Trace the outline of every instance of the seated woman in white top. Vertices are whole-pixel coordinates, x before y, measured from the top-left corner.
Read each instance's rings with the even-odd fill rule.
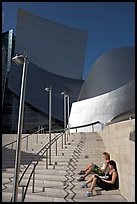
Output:
[[[101,176],[102,176],[108,173],[109,169],[109,165],[108,164],[110,160],[110,154],[106,152],[103,152],[103,157],[105,160],[105,162],[104,162],[102,167],[100,167],[97,165],[93,163],[89,164],[87,168],[83,170],[82,170],[77,174],[82,175],[84,176],[82,176],[78,179],[76,180],[81,181],[85,181],[85,178],[92,172],[97,174]]]

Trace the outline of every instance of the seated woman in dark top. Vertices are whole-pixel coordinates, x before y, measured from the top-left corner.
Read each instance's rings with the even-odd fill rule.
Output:
[[[106,162],[104,162],[102,167],[100,167],[95,164],[91,162],[84,170],[82,170],[77,174],[82,175],[84,176],[82,176],[76,180],[81,181],[85,181],[85,179],[91,172],[97,174],[101,176],[101,175],[105,175],[109,171],[108,164],[110,160],[110,154],[106,152],[103,152],[103,157],[105,161]]]
[[[113,160],[110,160],[109,165],[109,169],[110,169],[106,176],[107,177],[102,178],[97,175],[96,174],[90,177],[89,180],[88,180],[83,184],[82,185],[83,189],[84,187],[88,187],[88,183],[92,182],[92,184],[89,191],[86,192],[85,196],[89,197],[93,195],[93,189],[94,189],[96,185],[100,187],[101,188],[103,189],[101,190],[112,190],[117,189],[119,188],[118,175],[116,164],[117,163]]]

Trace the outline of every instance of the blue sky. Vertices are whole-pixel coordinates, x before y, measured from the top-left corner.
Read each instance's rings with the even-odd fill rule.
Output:
[[[4,12],[4,22],[2,27],[2,31],[4,32],[12,28],[16,34],[16,28],[17,12],[19,7],[31,12],[37,15],[62,24],[81,29],[88,30],[88,36],[86,52],[84,69],[83,78],[85,78],[92,66],[99,57],[106,52],[114,48],[131,46],[135,46],[135,3],[133,2],[80,2],[2,2],[2,12]]]

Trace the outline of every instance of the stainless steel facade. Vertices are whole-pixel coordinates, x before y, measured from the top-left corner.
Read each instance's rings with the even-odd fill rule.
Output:
[[[60,93],[65,90],[70,97],[70,104],[72,104],[70,119],[71,128],[77,125],[85,125],[92,122],[101,121],[102,123],[106,123],[118,115],[126,113],[135,112],[135,48],[131,47],[119,48],[111,50],[100,57],[91,68],[91,70],[86,80],[82,81],[82,76],[87,36],[87,32],[85,31],[72,28],[41,18],[30,13],[20,9],[17,21],[16,43],[15,52],[21,54],[25,51],[27,51],[29,60],[26,90],[26,101],[24,125],[28,131],[30,126],[48,125],[48,95],[45,91],[46,86],[52,86],[52,122],[54,119],[63,124],[63,98]],[[8,120],[9,127],[14,125],[14,131],[16,128],[18,100],[20,94],[20,90],[22,67],[18,67],[12,63],[8,81],[8,90],[10,90],[12,100],[9,100],[10,106],[8,105],[6,111],[10,107],[11,111],[10,119],[8,115],[4,115],[4,124]],[[8,102],[8,96],[6,101]]]
[[[26,86],[26,101],[31,105],[44,113],[48,113],[48,95],[45,91],[45,88],[50,85],[52,86],[52,116],[57,119],[63,121],[63,99],[61,93],[61,91],[65,90],[66,92],[70,94],[70,103],[77,101],[78,95],[80,91],[83,81],[81,80],[72,79],[56,75],[42,69],[34,64],[30,62],[28,65],[27,83]],[[19,96],[20,92],[20,82],[21,78],[22,68],[21,66],[13,65],[12,63],[12,69],[10,73],[9,81],[8,85],[10,90],[18,96]]]
[[[29,110],[30,114],[32,115],[31,120],[35,125],[34,118],[38,122],[39,113],[38,115],[32,111],[30,107],[32,107],[36,112],[40,112],[45,114],[46,120],[47,123],[48,119],[48,95],[45,91],[45,87],[52,86],[52,122],[54,119],[63,124],[63,98],[61,92],[65,90],[70,96],[70,105],[75,101],[77,101],[80,90],[83,83],[83,71],[87,37],[87,31],[82,30],[73,28],[56,23],[46,19],[44,19],[24,10],[19,9],[17,21],[16,32],[16,36],[15,53],[23,54],[25,50],[28,54],[28,61],[29,59],[27,78],[26,91],[26,95],[25,100],[26,100],[24,125],[26,128],[29,123],[26,110]],[[18,98],[20,94],[21,77],[22,71],[22,66],[18,66],[12,63],[8,81],[8,89]],[[33,125],[31,123],[30,127]],[[17,112],[17,110],[13,113]],[[14,123],[17,118],[14,121]],[[12,122],[13,125],[13,119]]]
[[[100,57],[97,60],[91,68],[91,70],[86,80],[85,80],[83,85],[79,96],[79,100],[82,100],[98,96],[109,92],[121,87],[121,86],[125,85],[131,81],[135,79],[135,48],[133,47],[126,47],[122,48],[118,48],[114,49],[104,54]]]
[[[79,97],[79,101],[72,104],[70,116],[70,121],[71,127],[82,126],[80,125],[85,125],[99,121],[104,124],[106,124],[114,118],[125,114],[129,117],[135,114],[135,49],[130,47],[129,48],[121,48],[115,49],[105,54],[98,59],[93,66],[90,73],[88,77],[85,81],[81,90]],[[80,128],[79,131],[92,131],[92,126],[87,128]],[[102,127],[100,125],[95,129],[93,130],[97,130]]]
[[[23,53],[25,49],[28,52],[29,60],[37,66],[44,70],[48,71],[57,75],[69,78],[76,79],[83,79],[83,73],[85,53],[87,40],[87,31],[83,30],[77,29],[67,26],[51,21],[35,15],[22,9],[19,9],[18,14],[16,30],[16,49],[15,49],[17,53]]]

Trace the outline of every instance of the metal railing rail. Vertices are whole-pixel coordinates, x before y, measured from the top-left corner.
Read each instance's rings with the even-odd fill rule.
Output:
[[[104,126],[106,125],[100,121],[94,121],[96,122],[89,123],[84,125],[72,127],[68,127],[71,129],[76,129],[89,126],[99,124],[103,127]]]
[[[43,128],[40,129],[32,133],[25,136],[21,138],[22,140],[26,138],[31,136],[32,135],[37,133],[37,134],[41,131],[45,129]],[[18,141],[16,140],[13,141],[7,144],[2,146],[2,147],[6,147],[10,145],[12,145]],[[45,135],[47,131],[48,134],[48,132],[47,130],[45,133]]]
[[[64,133],[60,133],[60,134],[54,137],[51,141],[51,145],[50,146],[49,142],[46,144],[44,148],[46,148],[42,154],[40,156],[37,161],[34,165],[33,169],[30,175],[27,183],[26,188],[23,195],[22,199],[22,203],[25,199],[26,195],[29,185],[30,181],[32,177],[33,174],[33,182],[32,191],[34,194],[34,189],[35,177],[34,179],[35,173],[35,169],[38,164],[38,163],[43,155],[46,153],[44,152],[48,152],[47,151],[52,144],[54,144],[55,141],[59,139],[62,135]],[[19,180],[19,184],[21,181],[22,180]]]
[[[47,153],[47,151],[51,145],[55,143],[62,135],[63,138],[63,133],[65,133],[65,130],[63,129],[58,130],[60,129],[56,130],[53,130],[52,133],[54,133],[55,131],[55,133],[60,131],[60,133],[54,137],[51,141],[51,144],[49,144],[49,142],[37,152],[37,153],[32,159],[27,166],[21,176],[19,180],[19,184],[18,182],[19,187],[22,187],[22,202],[24,202],[26,196],[30,181],[33,175],[33,181],[32,192],[34,193],[35,174],[35,169],[43,155],[46,153]],[[20,185],[21,182],[26,172],[31,164],[33,164],[34,165],[29,177],[26,185]],[[76,129],[78,128],[85,127],[93,125],[100,124],[101,126],[104,125],[102,122],[98,121],[84,125],[72,127],[66,128],[66,132],[69,129]],[[38,157],[37,161],[34,161],[37,163],[33,163],[34,159],[36,159],[36,157]],[[46,165],[48,165],[47,162],[47,156],[46,159]],[[62,149],[63,147],[63,139],[62,141]],[[28,136],[28,135],[22,138],[22,139]],[[42,127],[39,131],[43,129]],[[35,131],[36,134],[38,131]],[[11,197],[11,201],[12,203],[12,199]],[[33,132],[31,135],[34,134]],[[43,153],[40,155],[38,154]],[[45,150],[44,151],[44,152],[41,151]],[[25,187],[25,192],[24,190]],[[57,153],[57,150],[56,151]]]
[[[35,176],[35,169],[38,164],[38,163],[42,157],[52,144],[53,144],[62,136],[63,136],[62,128],[60,132],[58,135],[57,135],[51,140],[51,144],[49,144],[49,142],[43,147],[37,153],[29,163],[22,174],[19,180],[19,184],[18,182],[19,187],[22,187],[22,203],[25,199],[25,198],[29,185],[30,181],[32,177],[33,174],[33,184],[32,191],[34,194],[34,190]],[[31,164],[33,164],[34,165],[29,177],[26,185],[22,185],[24,186],[20,185],[20,184],[26,172]],[[38,157],[37,161],[34,161],[37,163],[33,163],[34,159],[36,159]],[[42,152],[44,149],[44,152],[42,153]],[[11,197],[11,201],[12,203],[12,199]],[[43,154],[40,155],[39,155],[41,153]],[[46,163],[47,166],[47,161]],[[25,187],[25,192],[24,190]],[[47,158],[45,159],[47,160]]]
[[[70,127],[65,129],[67,130],[70,129],[75,129],[83,127],[92,126],[90,125],[102,124],[100,125],[105,126],[105,124],[101,123],[103,122],[97,121],[95,122],[94,122],[84,125],[72,127],[68,126]],[[37,130],[34,132],[23,137],[22,136],[22,140],[31,136],[32,135],[37,133],[37,135],[40,131],[44,130],[44,127],[40,128],[42,129]],[[10,145],[12,145],[13,148],[13,144],[17,142],[17,140],[15,140],[7,144],[2,146],[2,147],[6,147]],[[53,133],[61,130],[58,129],[54,129],[56,130],[52,130],[52,134]],[[44,131],[44,134],[48,133],[48,131]],[[63,129],[62,130],[63,132]]]
[[[19,180],[19,184],[20,183],[25,173],[34,160],[34,158],[35,160],[37,156],[48,146],[48,148],[49,148],[48,144],[49,146],[49,142],[47,143],[46,144],[46,145],[40,149],[37,153],[31,160],[27,166]],[[54,137],[51,141],[51,146],[53,143],[53,142],[56,138],[57,137],[62,133],[60,133]],[[41,154],[40,157],[41,159]],[[43,153],[42,154],[43,156]],[[39,161],[39,158],[38,159]]]

